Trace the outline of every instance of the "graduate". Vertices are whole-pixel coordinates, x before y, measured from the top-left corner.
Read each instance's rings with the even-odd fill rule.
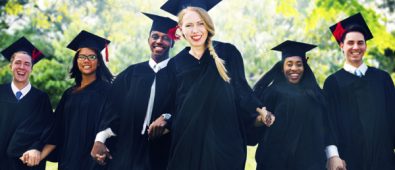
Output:
[[[361,14],[357,13],[341,21],[330,27],[332,33],[339,45],[345,58],[345,63],[343,68],[332,74],[325,80],[324,87],[324,91],[329,104],[329,120],[333,138],[327,142],[327,146],[328,169],[342,168],[364,170],[391,170],[395,169],[395,156],[394,152],[395,144],[395,95],[394,84],[388,73],[382,70],[372,67],[366,65],[363,60],[364,55],[367,49],[367,41],[373,38],[373,36]],[[345,161],[344,165],[341,159]]]
[[[110,43],[110,41],[86,31],[81,31],[70,43],[67,48],[76,51],[73,61],[73,65],[70,71],[71,78],[74,78],[75,84],[64,92],[55,112],[55,120],[50,133],[47,139],[47,144],[43,151],[43,158],[48,153],[46,149],[56,147],[58,155],[58,168],[64,170],[89,170],[104,169],[105,167],[99,165],[91,158],[90,153],[96,133],[98,132],[100,123],[106,111],[109,111],[109,105],[107,104],[110,85],[113,77],[105,64],[102,56],[100,52]]]
[[[172,114],[172,97],[169,95],[172,88],[169,77],[169,73],[167,66],[169,59],[169,52],[175,43],[166,33],[172,28],[176,26],[177,22],[169,18],[147,13],[142,13],[153,21],[149,33],[148,42],[151,52],[149,60],[144,62],[131,65],[117,76],[113,84],[111,100],[113,104],[113,111],[103,123],[101,132],[97,134],[95,144],[92,150],[92,155],[100,164],[104,164],[109,157],[109,169],[158,170],[165,170],[167,166],[171,137],[169,133],[162,135],[169,126]],[[112,146],[108,151],[104,144],[107,138],[116,135]]]
[[[325,169],[324,134],[324,122],[323,118],[325,109],[325,101],[321,90],[317,83],[314,75],[311,69],[307,63],[306,52],[316,47],[315,45],[287,40],[271,50],[282,51],[282,60],[277,63],[273,68],[260,79],[254,87],[254,91],[261,101],[266,104],[267,109],[275,114],[276,121],[270,128],[266,127],[261,127],[252,129],[253,134],[248,138],[249,145],[255,145],[259,143],[256,153],[257,170],[320,170]]]
[[[190,46],[185,48],[169,61],[169,67],[174,78],[175,96],[175,113],[172,126],[172,143],[168,168],[170,170],[218,169],[219,170],[244,169],[246,157],[246,147],[244,135],[244,124],[252,124],[263,125],[267,116],[272,117],[262,106],[261,102],[255,97],[245,78],[242,56],[235,46],[229,43],[217,42],[212,41],[215,31],[213,23],[207,11],[220,1],[175,1],[169,0],[161,8],[173,14],[178,14],[178,28],[182,35],[170,35],[175,38],[182,36]],[[172,12],[173,9],[182,10],[179,12]],[[267,126],[271,125],[273,121],[268,121]]]
[[[45,161],[40,162],[40,152],[44,145],[41,138],[44,130],[49,126],[52,115],[52,107],[48,95],[44,92],[32,86],[29,80],[34,64],[38,63],[41,59],[45,57],[44,54],[30,43],[25,37],[22,37],[1,52],[4,57],[10,61],[10,67],[12,74],[12,82],[0,85],[0,132],[1,136],[0,141],[0,170],[22,170],[26,169],[45,170]]]

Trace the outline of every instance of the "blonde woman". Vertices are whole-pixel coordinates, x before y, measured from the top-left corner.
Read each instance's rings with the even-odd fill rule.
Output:
[[[182,10],[178,16],[178,28],[182,33],[182,37],[190,44],[169,61],[169,68],[173,71],[175,87],[175,113],[172,132],[173,134],[171,152],[168,166],[169,170],[188,169],[221,169],[244,169],[246,154],[244,135],[244,125],[260,125],[264,123],[269,126],[273,123],[274,117],[263,108],[259,100],[255,97],[245,79],[243,61],[240,53],[233,44],[212,41],[215,31],[213,23],[204,6],[196,7],[191,6]]]

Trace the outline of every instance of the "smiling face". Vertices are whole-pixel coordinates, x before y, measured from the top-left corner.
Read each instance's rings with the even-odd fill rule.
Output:
[[[98,66],[98,61],[97,56],[95,51],[89,48],[81,48],[79,51],[78,60],[77,58],[78,68],[82,74],[83,75],[92,75],[96,73],[96,70]]]
[[[283,71],[286,78],[290,83],[295,84],[299,83],[302,78],[304,70],[303,61],[302,63],[302,58],[298,56],[293,56],[285,58],[283,66]]]
[[[340,46],[346,58],[346,62],[351,65],[355,67],[359,67],[362,63],[362,59],[367,47],[365,41],[365,39],[362,33],[358,32],[348,32],[345,36],[344,41],[340,43]]]
[[[25,52],[16,52],[12,58],[11,61],[11,65],[10,65],[13,76],[13,79],[14,83],[23,84],[27,84],[29,80],[30,75],[32,70],[32,60],[30,56]]]
[[[186,10],[184,15],[182,16],[181,29],[185,39],[186,39],[191,46],[192,47],[204,47],[208,36],[208,30],[206,26],[206,24],[199,14],[195,11],[191,10]]]
[[[148,40],[149,45],[151,50],[151,57],[157,62],[159,62],[167,58],[168,58],[169,49],[170,49],[172,45],[172,41],[168,36],[167,34],[157,31],[151,31],[150,36]]]

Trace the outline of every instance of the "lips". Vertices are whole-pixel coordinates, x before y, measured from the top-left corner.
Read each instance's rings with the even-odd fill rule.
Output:
[[[202,35],[193,35],[195,36],[191,36],[191,39],[195,41],[199,41],[202,37]]]

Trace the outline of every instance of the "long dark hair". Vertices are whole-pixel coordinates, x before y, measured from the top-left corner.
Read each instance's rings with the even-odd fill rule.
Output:
[[[282,60],[281,60],[274,65],[272,69],[267,72],[256,84],[254,87],[254,92],[257,96],[257,97],[261,99],[264,93],[264,92],[269,86],[274,85],[281,82],[287,81],[287,80],[284,75],[283,70],[284,61]],[[321,104],[324,104],[324,100],[322,92],[311,69],[307,63],[307,59],[302,59],[304,69],[303,76],[299,82],[300,86],[304,89],[305,93]]]
[[[97,52],[97,50],[91,49],[95,51],[97,58],[98,62],[98,66],[95,74],[97,79],[110,83],[112,83],[112,81],[114,77],[106,66],[104,62],[103,58],[100,52]],[[81,84],[82,78],[82,74],[78,67],[78,61],[77,63],[79,53],[79,49],[74,56],[73,61],[73,65],[69,73],[70,73],[70,77],[75,79],[75,82],[77,86],[80,86]]]

